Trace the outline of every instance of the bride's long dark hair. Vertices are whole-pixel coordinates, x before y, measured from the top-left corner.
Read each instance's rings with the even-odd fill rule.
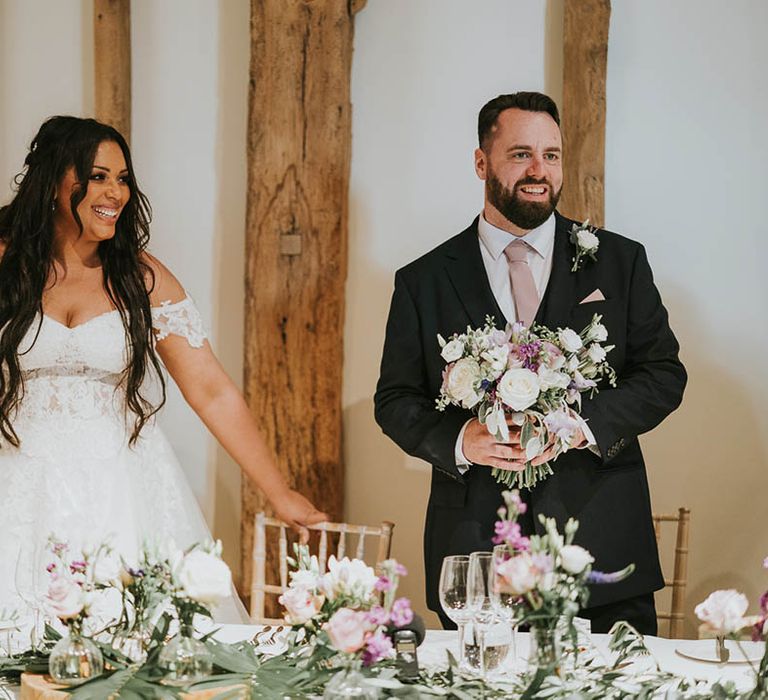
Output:
[[[128,145],[117,129],[92,119],[56,115],[44,122],[31,144],[22,172],[14,178],[18,189],[11,202],[0,209],[0,241],[6,246],[0,265],[0,434],[15,447],[21,443],[11,423],[24,394],[24,382],[18,354],[20,344],[33,323],[42,323],[42,301],[44,289],[54,274],[54,200],[58,185],[70,168],[74,168],[77,183],[70,197],[71,210],[82,234],[83,226],[76,209],[86,195],[96,152],[102,142],[115,142],[121,149],[126,163],[130,196],[117,221],[114,237],[99,243],[98,252],[102,264],[104,289],[120,315],[127,339],[128,363],[121,380],[126,392],[127,408],[135,417],[130,443],[134,445],[142,428],[165,401],[165,384],[153,343],[149,293],[154,283],[153,271],[140,256],[148,244],[151,213],[149,202],[137,186]],[[142,384],[148,373],[156,374],[162,398],[155,404],[142,394]]]

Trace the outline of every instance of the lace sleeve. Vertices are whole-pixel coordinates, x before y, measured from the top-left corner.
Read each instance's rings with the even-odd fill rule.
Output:
[[[200,348],[207,336],[201,316],[191,298],[188,296],[175,304],[168,301],[162,302],[160,306],[151,308],[154,331],[158,342],[172,334],[180,336],[186,339],[191,347]]]

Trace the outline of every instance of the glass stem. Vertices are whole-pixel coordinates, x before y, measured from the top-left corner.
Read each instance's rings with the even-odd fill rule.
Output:
[[[486,680],[486,662],[485,643],[486,639],[485,630],[481,629],[479,625],[476,632],[477,642],[478,640],[479,660],[481,679]]]
[[[465,631],[465,623],[457,623],[458,629],[459,653],[459,668],[460,670],[464,667],[465,657],[464,639]]]

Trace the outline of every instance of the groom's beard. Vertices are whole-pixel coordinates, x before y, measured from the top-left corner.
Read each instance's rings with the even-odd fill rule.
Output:
[[[512,190],[506,187],[489,168],[486,180],[486,195],[489,201],[505,218],[516,226],[524,230],[532,230],[543,224],[549,218],[556,207],[560,197],[562,187],[555,193],[550,182],[545,178],[538,180],[531,178],[524,178],[517,182]],[[529,185],[547,185],[549,193],[549,201],[541,202],[526,201],[519,198],[518,191],[521,187]]]

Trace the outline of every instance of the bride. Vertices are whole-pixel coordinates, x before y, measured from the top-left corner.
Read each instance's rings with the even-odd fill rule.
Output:
[[[17,589],[31,585],[32,571],[14,572],[21,553],[43,546],[50,533],[77,546],[112,535],[111,543],[131,560],[146,536],[184,546],[210,536],[202,514],[155,416],[165,399],[163,364],[199,417],[269,500],[277,516],[298,529],[328,518],[288,485],[274,462],[242,396],[210,350],[198,311],[178,281],[161,262],[148,253],[150,206],[136,182],[127,143],[115,129],[91,119],[59,116],[46,120],[33,140],[13,200],[0,210],[0,533],[0,610],[18,608]]]

